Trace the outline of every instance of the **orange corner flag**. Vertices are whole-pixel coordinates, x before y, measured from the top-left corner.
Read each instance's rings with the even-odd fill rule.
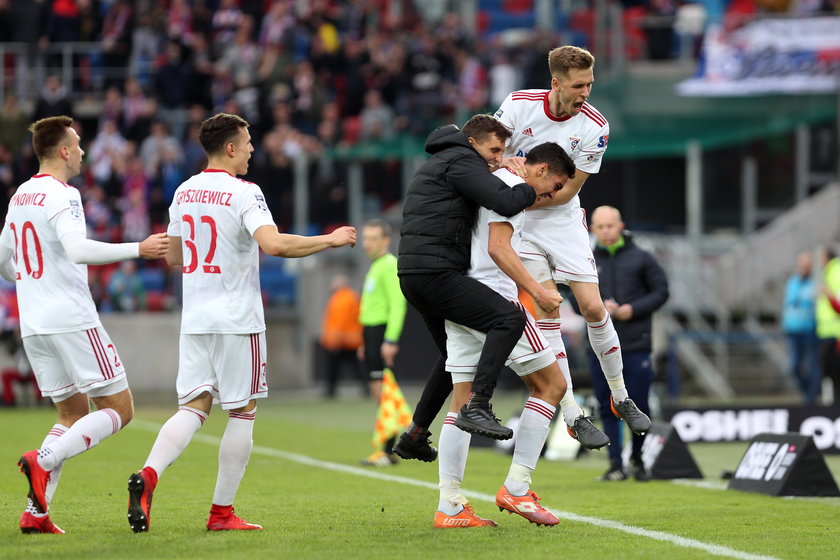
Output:
[[[383,373],[383,384],[372,442],[373,449],[378,449],[390,438],[397,435],[410,424],[412,417],[412,412],[391,370],[386,368]]]

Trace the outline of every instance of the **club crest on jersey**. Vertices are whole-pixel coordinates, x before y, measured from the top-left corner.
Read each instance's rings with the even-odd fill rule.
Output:
[[[82,210],[79,201],[74,200],[70,200],[69,202],[71,215],[75,218],[79,218],[82,217]]]
[[[531,127],[524,129],[522,132],[523,135],[531,137],[534,137],[534,135]]]
[[[263,211],[265,212],[269,211],[263,195],[258,194],[254,196],[256,200],[258,208]]]
[[[570,147],[572,150],[576,150],[580,143],[581,139],[579,138],[570,137],[569,139],[570,143]]]

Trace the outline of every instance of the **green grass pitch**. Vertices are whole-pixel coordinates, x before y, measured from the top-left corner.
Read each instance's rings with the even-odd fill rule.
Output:
[[[51,510],[52,519],[68,533],[64,535],[22,535],[17,522],[25,502],[26,484],[15,463],[22,452],[37,446],[54,421],[52,408],[0,409],[0,467],[0,558],[44,559],[49,558],[342,558],[471,558],[678,559],[718,558],[831,560],[840,558],[840,499],[786,499],[719,489],[721,469],[735,469],[747,444],[698,444],[690,447],[712,489],[667,481],[602,483],[595,480],[606,468],[606,452],[591,453],[571,462],[539,462],[532,488],[541,496],[543,505],[561,513],[561,524],[553,528],[537,527],[516,516],[501,513],[490,501],[507,473],[511,457],[486,449],[472,449],[464,485],[478,514],[498,521],[499,528],[434,530],[431,522],[437,503],[437,465],[410,461],[386,469],[365,469],[357,464],[370,450],[373,403],[349,398],[330,402],[279,395],[259,403],[254,439],[255,448],[235,505],[241,517],[263,525],[263,532],[209,533],[204,529],[216,478],[217,442],[224,429],[225,415],[217,408],[180,459],[165,472],[155,493],[149,534],[132,534],[125,519],[128,474],[142,466],[158,428],[174,410],[171,396],[158,400],[158,406],[138,405],[135,422],[91,451],[67,461]],[[503,415],[514,410],[520,396],[500,395],[496,407]],[[835,478],[840,480],[840,457],[827,457]]]

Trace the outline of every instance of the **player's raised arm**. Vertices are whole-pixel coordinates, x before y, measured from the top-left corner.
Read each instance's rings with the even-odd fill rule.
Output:
[[[340,247],[347,245],[356,245],[356,229],[351,226],[343,226],[326,235],[312,236],[303,236],[279,233],[276,227],[265,225],[256,230],[253,235],[262,250],[269,255],[290,258],[304,257],[329,248]]]

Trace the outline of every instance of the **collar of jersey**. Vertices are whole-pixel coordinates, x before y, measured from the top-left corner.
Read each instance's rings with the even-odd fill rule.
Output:
[[[228,172],[228,171],[220,169],[214,169],[208,168],[203,171],[203,172],[208,173],[225,173],[232,176],[234,176]]]
[[[544,109],[546,116],[550,119],[554,121],[561,122],[565,121],[571,118],[571,115],[567,115],[563,117],[558,117],[552,114],[550,110],[549,103],[549,94],[551,90],[547,90],[545,94],[543,101],[544,101]]]

